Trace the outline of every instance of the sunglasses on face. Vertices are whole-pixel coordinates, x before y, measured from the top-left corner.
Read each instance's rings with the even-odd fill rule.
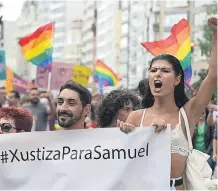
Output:
[[[0,125],[0,129],[4,132],[9,132],[12,128],[15,129],[17,128],[9,123],[3,123],[1,124]]]

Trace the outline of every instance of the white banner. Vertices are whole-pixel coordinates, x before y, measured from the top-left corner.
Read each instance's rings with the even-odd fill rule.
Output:
[[[63,190],[68,189],[79,190],[83,189],[90,190],[138,189],[149,190],[170,190],[170,173],[171,155],[170,150],[171,132],[169,126],[167,130],[160,133],[154,133],[154,128],[148,127],[146,128],[137,128],[134,132],[127,134],[122,133],[118,128],[104,129],[95,129],[47,132],[37,132],[0,135],[0,189],[12,189],[17,190],[32,189],[58,189]]]

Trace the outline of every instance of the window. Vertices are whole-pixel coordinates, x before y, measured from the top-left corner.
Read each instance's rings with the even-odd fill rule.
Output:
[[[194,18],[194,22],[196,26],[197,25],[201,26],[205,24],[206,22],[207,24],[206,20],[207,22],[206,18],[207,20],[207,16],[206,12],[202,12],[198,14],[195,14]]]
[[[136,52],[132,52],[131,51],[130,56],[131,61],[135,61],[136,59]]]
[[[211,4],[214,4],[218,1],[216,0],[202,0],[198,1],[195,1],[195,6],[198,7]]]
[[[128,10],[124,11],[122,13],[122,19],[123,21],[127,21],[129,16],[128,14],[129,14]]]
[[[65,32],[65,28],[61,27],[55,27],[55,33],[60,33]]]
[[[165,30],[164,33],[164,39],[168,38],[170,35],[170,31],[166,32]]]
[[[128,24],[123,24],[122,27],[122,34],[127,34],[128,32]]]
[[[136,39],[132,39],[134,40],[130,40],[130,46],[136,47],[137,46],[137,42]]]
[[[187,18],[188,15],[186,11],[185,13],[181,13],[168,15],[165,15],[164,20],[164,26],[169,27],[171,28],[174,24],[179,22],[180,20],[184,18],[184,19],[188,19]],[[159,22],[159,16],[158,18],[157,16],[158,20],[157,22]]]
[[[125,48],[126,47],[128,46],[128,42],[127,38],[123,38],[121,41],[121,47]]]
[[[128,59],[128,53],[127,49],[123,50],[121,52],[121,58],[122,62],[126,62]]]
[[[166,8],[177,7],[181,7],[188,6],[188,1],[186,0],[168,0],[166,1],[165,2],[165,6]]]
[[[129,4],[129,1],[122,1],[122,9],[127,9]]]
[[[54,47],[53,50],[55,52],[60,52],[64,51],[64,48],[62,47]]]
[[[197,31],[199,32],[195,32],[194,35],[194,42],[198,42],[198,39],[202,40],[203,38],[203,31]]]

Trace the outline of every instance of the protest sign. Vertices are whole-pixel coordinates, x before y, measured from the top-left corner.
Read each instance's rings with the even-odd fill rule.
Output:
[[[26,190],[27,189],[47,189],[64,190],[68,189],[79,190],[83,189],[90,190],[102,190],[121,189],[166,190],[170,190],[170,173],[171,155],[170,148],[171,134],[170,127],[165,131],[158,134],[154,132],[154,128],[148,127],[143,128],[137,128],[132,132],[128,134],[123,133],[117,128],[77,130],[48,132],[37,132],[13,134],[5,134],[0,136],[0,189]]]
[[[84,86],[87,86],[89,81],[89,78],[91,74],[91,68],[81,65],[74,65],[73,72],[73,78],[72,76],[73,81],[74,81]]]

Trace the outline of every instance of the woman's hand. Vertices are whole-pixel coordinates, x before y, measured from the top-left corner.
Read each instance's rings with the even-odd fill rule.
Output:
[[[156,133],[157,131],[157,133],[162,131],[162,130],[166,129],[167,125],[165,121],[160,119],[155,118],[150,125],[151,126],[156,128],[155,131]],[[117,127],[120,128],[121,131],[127,134],[133,131],[136,127],[133,125],[126,123],[122,122],[124,121],[117,120]]]
[[[213,32],[217,33],[217,19],[218,15],[215,15],[211,16],[208,20],[208,25],[211,29]]]
[[[155,127],[156,128],[155,131],[156,133],[160,132],[165,129],[166,129],[167,125],[165,121],[157,118],[153,119],[152,123],[149,125]]]
[[[137,128],[135,126],[127,123],[122,122],[124,121],[117,120],[117,127],[120,128],[121,131],[127,134],[132,131],[133,131],[134,128]]]

